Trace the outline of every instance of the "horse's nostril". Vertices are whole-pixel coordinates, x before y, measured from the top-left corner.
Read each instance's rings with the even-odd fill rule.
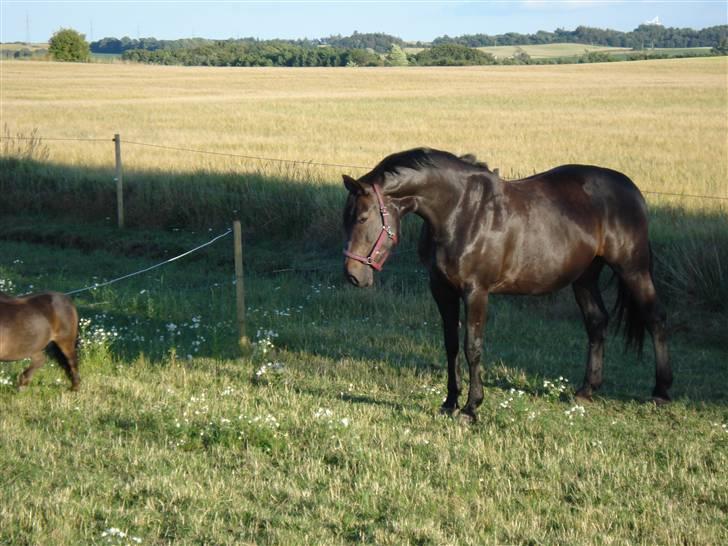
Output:
[[[347,275],[347,276],[350,283],[357,287],[360,286],[359,280],[354,275],[350,274]]]

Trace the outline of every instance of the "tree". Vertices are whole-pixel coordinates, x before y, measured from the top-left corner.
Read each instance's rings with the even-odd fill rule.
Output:
[[[49,52],[53,59],[59,61],[84,62],[88,60],[90,55],[89,44],[85,41],[85,36],[72,29],[61,29],[53,35],[49,41]]]
[[[532,60],[530,55],[526,51],[520,47],[517,47],[515,52],[513,56],[513,60],[515,64],[531,64]]]
[[[721,40],[719,44],[715,46],[710,50],[713,55],[728,55],[728,39],[724,37]]]
[[[379,66],[383,63],[377,54],[364,49],[350,49],[348,52],[347,66]]]
[[[496,64],[495,58],[489,53],[457,44],[444,44],[435,46],[423,50],[414,57],[418,65],[423,66],[442,66],[485,65]]]
[[[391,66],[405,66],[409,64],[406,53],[396,44],[392,44],[392,45],[386,58],[387,64]]]

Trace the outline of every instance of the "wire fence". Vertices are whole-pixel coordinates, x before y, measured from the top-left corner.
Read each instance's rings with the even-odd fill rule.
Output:
[[[250,154],[241,154],[166,145],[129,140],[125,140],[123,144],[128,145],[180,152],[265,162],[272,162],[285,164],[353,169],[367,171],[371,168],[359,165],[257,156]],[[224,233],[201,245],[172,258],[138,271],[127,274],[120,277],[65,293],[71,295],[94,290],[152,271],[204,248],[229,235],[233,230],[229,230]],[[117,134],[112,138],[68,137],[40,137],[34,134],[29,137],[19,136],[0,135],[0,140],[13,140],[32,141],[38,143],[43,141],[60,142],[115,143],[118,147]],[[331,271],[341,268],[341,264],[327,264],[316,267],[298,267],[294,266],[277,269],[270,272],[277,275],[286,273],[301,274]],[[718,201],[728,201],[728,196],[724,196],[689,194],[643,190],[645,194],[660,196]],[[395,250],[395,254],[409,254],[416,251],[411,250]]]
[[[208,150],[204,150],[192,148],[180,147],[128,140],[124,140],[124,145],[132,145],[173,151],[225,157],[270,162],[290,164],[328,167],[337,168],[347,168],[363,170],[369,170],[372,168],[359,165],[344,164],[320,162],[305,160],[276,158],[257,156],[248,154],[238,154]],[[58,138],[10,136],[0,136],[2,140],[46,141],[73,142],[114,142],[114,138],[109,139],[95,138]]]
[[[307,160],[266,157],[249,154],[239,154],[192,148],[180,147],[144,142],[125,140],[124,144],[172,151],[198,154],[266,162],[271,162],[295,165],[300,165],[337,168],[345,168],[369,171],[372,167],[348,164],[311,161]],[[2,135],[0,140],[33,140],[37,141],[95,142],[114,142],[115,138],[82,138],[60,137],[27,137]],[[728,196],[689,194],[670,192],[664,192],[648,190],[640,190],[645,194],[661,196],[722,201],[728,201]]]

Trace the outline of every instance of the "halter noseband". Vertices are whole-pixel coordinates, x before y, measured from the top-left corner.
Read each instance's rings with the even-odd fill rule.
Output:
[[[381,271],[385,262],[389,254],[388,250],[382,251],[381,247],[387,238],[391,239],[395,245],[398,243],[397,235],[387,221],[389,214],[383,200],[380,188],[375,184],[372,185],[377,199],[382,221],[382,229],[373,247],[368,256],[364,257],[353,253],[346,249],[343,252],[345,256],[354,260],[370,266],[377,271]],[[380,253],[382,254],[381,259],[377,261]]]

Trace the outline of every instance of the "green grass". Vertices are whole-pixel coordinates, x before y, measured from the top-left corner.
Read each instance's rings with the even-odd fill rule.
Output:
[[[724,312],[695,309],[688,313],[689,324],[672,332],[671,346],[676,378],[673,405],[657,408],[646,402],[654,373],[650,354],[641,362],[622,350],[622,340],[609,338],[604,387],[595,402],[577,410],[570,389],[582,378],[586,339],[572,296],[567,293],[541,298],[493,298],[486,339],[486,396],[477,425],[466,426],[438,414],[446,386],[438,315],[414,256],[413,235],[407,237],[373,290],[357,290],[343,284],[338,244],[308,248],[297,239],[267,241],[250,234],[246,243],[246,291],[250,337],[272,342],[272,350],[263,354],[263,342],[242,358],[236,349],[230,239],[150,274],[74,297],[84,321],[81,392],[68,393],[62,371],[50,364],[38,372],[29,388],[18,394],[10,383],[24,363],[2,364],[0,377],[0,544],[134,544],[133,536],[146,544],[637,544],[720,544],[728,540],[725,523],[728,512],[728,401]],[[73,289],[145,267],[210,238],[208,230],[124,231],[98,224],[76,225],[30,217],[5,216],[0,227],[0,290]],[[656,219],[655,234],[664,247],[680,240],[679,218],[664,210]],[[670,314],[686,313],[684,300],[667,295]],[[109,536],[113,527],[129,536]]]
[[[91,60],[94,62],[110,63],[120,61],[121,59],[121,54],[111,53],[99,53],[91,52]]]

